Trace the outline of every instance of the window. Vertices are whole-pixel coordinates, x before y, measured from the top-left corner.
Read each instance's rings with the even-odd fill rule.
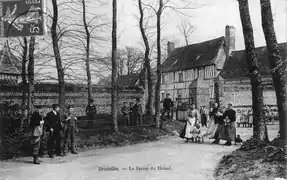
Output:
[[[210,99],[212,99],[214,98],[214,85],[212,85],[209,87]]]
[[[177,81],[176,80],[175,76],[175,72],[173,72],[173,82]]]
[[[195,69],[194,72],[194,79],[197,79],[198,77],[198,69]]]
[[[162,93],[161,101],[162,100],[163,101],[165,97],[165,93]]]
[[[212,66],[208,66],[210,67],[205,67],[205,69],[204,72],[205,70],[204,75],[204,79],[214,78],[214,67]]]
[[[179,82],[183,82],[183,73],[181,71],[179,74]]]
[[[162,83],[165,83],[165,77],[166,76],[162,75]]]

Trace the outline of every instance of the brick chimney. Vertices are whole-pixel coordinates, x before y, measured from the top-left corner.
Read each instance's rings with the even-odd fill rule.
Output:
[[[175,43],[169,41],[167,44],[167,54],[169,55],[175,48]]]
[[[227,25],[225,29],[225,50],[227,55],[231,55],[229,54],[233,51],[235,51],[235,27],[231,26],[229,26]]]

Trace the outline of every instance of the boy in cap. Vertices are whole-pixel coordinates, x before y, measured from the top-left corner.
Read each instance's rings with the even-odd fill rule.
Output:
[[[140,103],[140,99],[138,98],[136,98],[136,104],[133,106],[133,110],[135,114],[133,115],[135,115],[136,125],[137,125],[141,126],[142,124],[142,107]]]
[[[77,125],[77,118],[74,114],[73,110],[73,106],[71,105],[70,104],[67,108],[67,115],[65,117],[65,123],[66,127],[65,136],[64,145],[63,150],[64,148],[64,154],[66,154],[66,150],[69,139],[71,143],[72,154],[77,154],[75,146],[75,132],[78,132]]]

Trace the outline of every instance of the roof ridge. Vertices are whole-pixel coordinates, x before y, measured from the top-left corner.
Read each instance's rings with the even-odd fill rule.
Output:
[[[223,39],[224,38],[225,40],[225,36],[221,36],[216,38],[215,38],[203,41],[197,43],[191,44],[188,45],[175,48],[174,50],[182,48],[185,48],[191,46],[198,45],[203,43],[207,43],[215,40]]]
[[[263,46],[255,47],[255,50],[262,48],[267,48],[267,45]],[[277,43],[279,47],[280,46],[281,46],[285,44],[286,46],[287,44],[287,42],[283,42],[281,43]],[[234,53],[238,52],[242,52],[246,50],[245,48],[241,50],[233,51]]]

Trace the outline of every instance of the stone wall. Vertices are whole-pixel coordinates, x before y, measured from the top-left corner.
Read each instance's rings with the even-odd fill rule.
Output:
[[[87,92],[67,92],[66,95],[66,101],[67,105],[73,104],[75,108],[74,108],[77,116],[81,116],[85,115],[85,109],[87,105]],[[34,105],[37,107],[42,107],[45,114],[46,113],[51,110],[51,105],[58,102],[58,93],[54,92],[36,92],[34,98]],[[103,90],[101,91],[94,91],[93,96],[94,102],[97,108],[98,113],[105,113],[110,114],[111,108],[111,95],[110,90]],[[119,104],[118,109],[119,114],[124,101],[129,102],[135,102],[136,98],[140,98],[142,103],[143,111],[145,111],[144,91],[140,89],[130,89],[126,90],[119,90]],[[21,104],[21,92],[0,92],[0,103],[8,102],[9,103],[16,103]]]
[[[216,87],[215,93],[216,93],[217,100],[219,100],[220,104],[223,105],[228,105],[226,104],[231,103],[236,107],[251,107],[252,105],[252,101],[251,86],[249,82],[248,81],[242,82],[244,81],[232,81],[228,80],[217,79],[215,87]],[[276,96],[272,84],[263,82],[264,90],[263,92],[264,102],[265,105],[276,105]]]

